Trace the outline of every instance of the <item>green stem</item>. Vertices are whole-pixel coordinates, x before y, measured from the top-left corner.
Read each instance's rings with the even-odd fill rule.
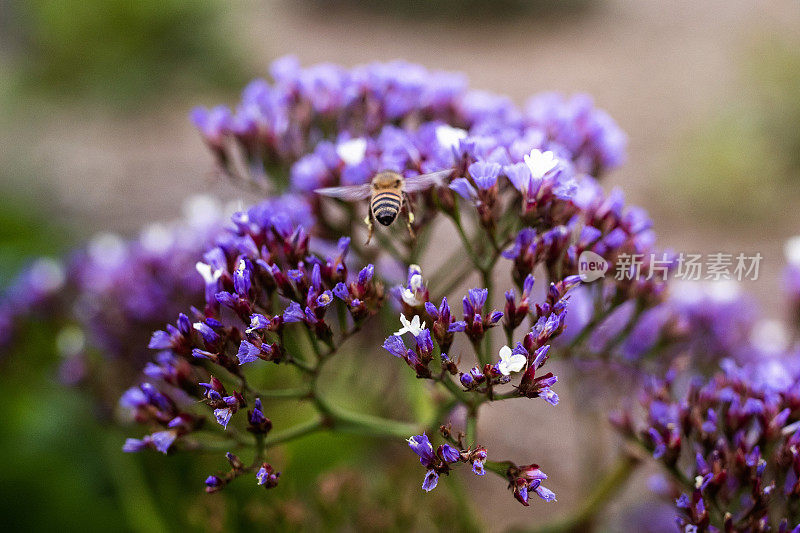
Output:
[[[265,449],[296,439],[321,430],[325,429],[326,425],[323,417],[318,416],[305,422],[282,431],[273,433],[267,436],[263,443]]]
[[[310,374],[314,374],[316,370],[316,367],[302,360],[296,359],[291,357],[286,361],[288,362],[304,372]]]
[[[314,398],[318,409],[330,426],[338,431],[369,436],[405,439],[419,432],[421,428],[418,424],[409,423],[382,418],[377,416],[354,412],[332,405],[322,398],[318,396]]]
[[[464,530],[478,532],[487,530],[484,526],[474,503],[465,490],[461,479],[459,479],[447,484],[454,499],[457,507],[458,515],[467,524],[461,524],[460,527],[469,528]]]
[[[505,393],[497,395],[495,395],[492,401],[499,401],[509,399],[519,398],[522,397],[517,389],[513,389]]]
[[[470,405],[474,403],[474,398],[467,392],[463,390],[452,380],[448,376],[444,376],[442,380],[437,382],[443,385],[452,395],[452,396],[460,402],[466,405]]]
[[[301,399],[310,397],[311,391],[309,387],[295,387],[297,388],[276,389],[257,392],[257,394],[262,400],[273,399],[277,400],[280,399]]]
[[[475,254],[474,249],[469,238],[468,238],[461,222],[460,213],[457,209],[450,217],[453,222],[460,237],[463,246],[475,267],[479,267],[480,263],[480,258]]]
[[[466,444],[468,445],[472,444],[477,446],[477,407],[469,407],[467,412],[465,436]]]
[[[348,433],[388,438],[397,438],[406,439],[419,432],[421,428],[416,424],[409,423],[385,419],[380,417],[337,409],[334,414],[334,426],[337,430]]]
[[[484,466],[485,470],[490,471],[494,473],[502,478],[507,479],[507,472],[510,467],[515,466],[509,461],[498,462],[494,461],[485,461]]]

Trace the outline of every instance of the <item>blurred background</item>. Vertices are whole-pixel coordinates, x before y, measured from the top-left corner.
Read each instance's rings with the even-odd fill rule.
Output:
[[[123,0],[0,0],[0,243],[0,287],[33,255],[58,255],[100,230],[132,235],[146,222],[174,219],[187,195],[200,192],[250,204],[258,198],[213,178],[211,157],[186,117],[192,106],[234,102],[243,84],[264,73],[271,59],[293,53],[306,65],[324,60],[350,65],[377,60],[405,59],[432,68],[466,72],[472,87],[509,94],[519,105],[532,93],[549,90],[591,93],[629,135],[629,161],[604,184],[623,188],[630,203],[645,206],[653,216],[662,246],[689,252],[762,253],[760,280],[746,284],[772,315],[779,316],[783,241],[800,230],[800,4],[795,0],[774,1],[542,0],[441,0],[437,1],[279,0],[235,3],[194,0],[131,2]],[[316,476],[321,493],[300,506],[296,498],[303,486],[289,483],[277,493],[251,495],[245,486],[235,508],[202,494],[198,480],[185,478],[187,457],[169,458],[171,475],[157,482],[145,474],[166,464],[164,457],[131,458],[118,453],[124,435],[102,431],[103,419],[82,395],[56,386],[46,361],[48,349],[37,345],[35,333],[25,351],[2,365],[0,383],[5,401],[0,447],[3,480],[0,511],[14,529],[36,529],[53,523],[40,510],[59,516],[66,529],[154,531],[183,528],[218,530],[248,524],[297,525],[312,513],[336,527],[341,498],[364,510],[364,523],[380,529],[382,502],[391,502],[400,510],[390,525],[420,529],[417,496],[401,496],[390,487],[405,475],[402,461],[363,480],[350,461],[359,443],[336,441],[343,452],[330,458],[319,453],[323,443],[308,438],[286,453]],[[479,513],[493,530],[539,523],[567,515],[581,497],[581,486],[592,474],[581,471],[580,412],[565,423],[542,410],[504,405],[495,407],[480,423],[500,427],[490,445],[520,459],[533,455],[548,468],[560,503],[523,508],[507,496],[502,479],[481,480]],[[633,495],[647,481],[645,472],[632,484],[628,496],[603,515],[607,530],[621,530],[621,517],[653,516]],[[457,524],[477,493],[425,501],[436,521]],[[186,511],[178,517],[168,511],[174,504]],[[570,410],[570,398],[562,396],[562,411]]]

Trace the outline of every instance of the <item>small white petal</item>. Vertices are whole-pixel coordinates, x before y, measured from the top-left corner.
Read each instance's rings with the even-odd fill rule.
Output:
[[[367,143],[366,139],[360,138],[354,138],[337,145],[336,150],[337,154],[346,164],[351,166],[360,164],[365,158],[367,147]]]
[[[401,336],[405,333],[408,332],[411,325],[404,315],[402,314],[401,313],[400,318],[401,323],[403,326],[401,329],[394,333],[395,336]]]
[[[518,372],[523,369],[527,361],[527,359],[524,355],[520,354],[514,354],[509,360],[508,364],[508,368],[509,368],[511,372]]]
[[[401,313],[400,318],[403,327],[395,333],[396,336],[400,336],[404,333],[408,332],[415,336],[419,335],[421,331],[425,329],[426,325],[424,322],[420,324],[420,317],[416,314],[410,322]]]
[[[203,278],[208,285],[215,282],[220,278],[222,274],[222,270],[212,270],[211,266],[205,263],[201,262],[197,262],[195,266],[197,271]]]
[[[401,292],[401,296],[404,302],[410,306],[413,307],[419,306],[422,302],[417,299],[415,293],[408,289],[403,289]]]
[[[502,374],[507,376],[514,372],[518,372],[523,369],[527,362],[527,358],[521,354],[513,354],[511,348],[507,346],[504,346],[500,349],[499,354],[500,360],[498,364],[498,368]]]
[[[557,166],[558,162],[552,151],[548,151],[542,152],[537,149],[533,149],[530,153],[524,156],[524,161],[531,173],[533,179],[540,179],[551,170]]]
[[[468,136],[467,131],[459,128],[454,128],[447,125],[442,125],[437,127],[435,133],[438,144],[444,148],[455,149],[459,147],[459,142]]]

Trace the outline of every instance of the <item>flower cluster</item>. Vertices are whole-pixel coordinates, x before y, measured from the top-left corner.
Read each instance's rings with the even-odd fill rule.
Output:
[[[427,435],[424,434],[413,436],[408,439],[409,446],[419,456],[421,464],[428,470],[421,487],[428,492],[432,490],[437,486],[440,475],[449,473],[453,464],[460,462],[472,464],[472,471],[477,475],[485,475],[484,465],[487,457],[486,450],[480,446],[475,449],[459,450],[447,443],[440,445],[435,452]]]
[[[507,472],[507,477],[509,481],[509,487],[513,492],[515,498],[525,506],[529,506],[529,496],[531,492],[535,493],[537,496],[546,502],[556,501],[556,497],[554,493],[541,484],[548,476],[540,470],[539,466],[535,464],[520,466],[510,466]]]
[[[525,107],[525,113],[528,123],[544,131],[548,139],[545,149],[553,150],[565,149],[574,155],[576,165],[580,171],[595,176],[600,176],[604,170],[618,166],[624,162],[624,152],[627,142],[625,134],[605,111],[596,109],[590,96],[581,94],[567,98],[557,93],[546,93],[530,98]]]
[[[204,420],[204,415],[177,414],[177,391],[199,400],[209,409],[220,426],[227,428],[235,414],[254,400],[255,406],[247,415],[247,429],[253,434],[267,434],[272,424],[264,415],[260,399],[251,397],[240,366],[258,361],[285,362],[309,371],[308,364],[285,346],[291,325],[298,322],[317,340],[332,348],[334,344],[334,328],[342,335],[357,328],[378,309],[383,299],[383,288],[374,278],[371,264],[354,276],[349,274],[346,262],[350,239],[342,238],[334,255],[323,259],[309,252],[309,235],[287,216],[274,209],[258,207],[233,215],[234,227],[217,239],[217,245],[206,252],[195,267],[205,281],[206,304],[203,310],[193,308],[190,314],[181,313],[176,323],[154,333],[148,347],[158,351],[157,358],[144,369],[152,383],[162,383],[164,391],[158,392],[156,405],[129,402],[130,395],[141,397],[133,388],[123,399],[123,406],[134,408],[135,418],[158,429],[154,435],[173,428],[177,415],[182,421],[172,440],[182,437],[199,425],[184,422]],[[350,323],[341,315],[333,328],[328,318],[330,310],[338,305],[350,312]],[[220,378],[226,374],[240,381],[240,387],[228,390]],[[137,388],[157,391],[156,387],[148,381]],[[157,448],[166,453],[172,442]]]
[[[553,406],[558,404],[558,396],[551,388],[558,380],[551,372],[536,374],[548,361],[551,341],[563,332],[570,290],[581,284],[577,276],[571,276],[550,285],[544,302],[536,303],[529,301],[535,280],[531,274],[525,279],[522,297],[517,301],[513,290],[506,291],[506,318],[503,312],[486,310],[489,290],[481,288],[470,289],[462,300],[463,313],[462,320],[456,320],[445,297],[438,307],[429,301],[430,295],[419,267],[413,264],[409,269],[407,283],[392,290],[406,313],[417,313],[410,320],[404,313],[399,316],[403,327],[385,341],[383,347],[391,354],[405,361],[415,372],[417,377],[437,382],[458,395],[474,410],[481,402],[515,397],[542,398]],[[428,491],[435,487],[441,474],[446,474],[457,462],[472,462],[475,474],[483,475],[487,451],[477,444],[468,429],[456,440],[451,437],[449,429],[441,433],[458,447],[445,443],[434,451],[426,434],[413,437],[408,441],[427,470],[422,489]],[[528,491],[536,492],[544,501],[554,501],[555,495],[540,484],[546,477],[537,466],[519,467],[509,462],[498,472],[508,478],[515,498],[528,506]],[[490,361],[485,346],[490,347],[488,332],[502,323],[508,338],[513,338],[515,331],[527,318],[531,321],[530,329],[514,347],[502,346],[495,362]],[[479,364],[466,371],[459,370],[460,357],[456,360],[447,354],[460,335],[473,346]],[[521,378],[513,389],[504,392],[497,388],[512,382],[512,376],[521,373]],[[414,344],[410,349],[402,339],[406,333],[414,337]],[[465,448],[465,441],[470,442],[476,448]]]
[[[652,452],[653,456],[671,472],[678,489],[683,492],[676,500],[679,527],[695,527],[697,531],[727,530],[769,531],[773,528],[797,525],[800,519],[796,512],[800,488],[800,419],[797,415],[800,404],[796,371],[782,368],[783,379],[764,378],[754,371],[758,365],[742,366],[729,362],[723,365],[723,371],[707,381],[693,381],[685,393],[679,394],[674,372],[662,380],[652,380],[643,393],[642,402],[645,412],[645,427],[637,432],[631,411],[615,419],[623,433]]]
[[[223,170],[233,178],[246,167],[248,178],[307,198],[316,225],[302,224],[310,234],[332,241],[352,234],[357,220],[354,209],[332,210],[333,204],[313,194],[317,188],[366,184],[378,171],[391,170],[407,177],[452,168],[450,180],[416,197],[414,232],[424,231],[439,211],[455,223],[472,268],[488,279],[501,254],[512,260],[521,297],[507,290],[505,310],[494,310],[489,282],[463,296],[461,317],[452,312],[446,294],[434,303],[419,266],[410,264],[406,283],[391,290],[402,310],[400,330],[385,340],[384,348],[410,366],[418,377],[439,382],[474,412],[482,401],[509,397],[542,398],[557,405],[554,374],[540,371],[548,359],[551,342],[565,330],[568,292],[578,284],[576,261],[581,251],[602,249],[609,253],[651,245],[648,222],[635,210],[625,210],[618,196],[605,197],[589,173],[597,177],[622,162],[626,139],[610,118],[583,95],[566,100],[548,94],[532,99],[523,112],[505,97],[468,89],[461,75],[433,72],[406,63],[374,64],[347,69],[327,64],[302,69],[294,58],[283,58],[271,66],[272,83],[259,79],[247,86],[237,109],[194,110],[193,119]],[[372,278],[379,275],[371,265],[350,281],[343,265],[347,242],[340,240],[338,256],[325,262],[308,259],[305,248],[288,256],[284,264],[264,264],[261,240],[209,252],[198,269],[206,280],[207,306],[202,316],[195,316],[188,336],[179,324],[153,337],[152,347],[219,365],[236,376],[240,365],[260,360],[303,365],[283,341],[286,324],[301,323],[316,341],[336,350],[335,331],[326,319],[335,299],[349,311],[353,325],[376,312],[383,294]],[[456,455],[445,447],[436,455],[432,450],[423,457],[429,472],[425,487],[432,488],[432,476],[447,472]],[[550,499],[534,477],[508,469],[515,496],[526,505],[528,488]],[[533,274],[538,265],[546,265],[549,289],[544,302],[532,303]],[[225,423],[242,406],[245,394],[221,394],[217,402]],[[476,354],[477,365],[461,370],[461,357],[451,357],[462,337]],[[467,237],[460,202],[477,222],[478,235]],[[220,317],[220,308],[228,308],[247,328],[232,327]],[[509,342],[501,348],[493,347],[492,330],[501,325]],[[516,374],[521,377],[512,390],[497,391]],[[514,334],[529,319],[522,340],[513,343]],[[279,313],[274,308],[275,293],[287,303]],[[294,246],[297,240],[280,229],[276,232]],[[368,250],[356,249],[360,257],[376,257]],[[465,435],[471,446],[477,446],[474,433]],[[414,338],[410,348],[402,338],[408,333]],[[389,248],[395,259],[406,258]]]
[[[329,430],[407,440],[426,471],[422,487],[427,492],[462,462],[480,477],[488,470],[507,480],[513,496],[526,507],[532,494],[549,503],[556,496],[541,483],[548,478],[537,465],[491,460],[477,433],[479,411],[485,402],[526,398],[558,405],[557,377],[545,366],[551,357],[595,357],[620,352],[629,360],[643,359],[668,344],[676,352],[713,352],[713,361],[742,350],[743,342],[729,335],[742,317],[739,308],[723,298],[715,306],[668,296],[658,265],[644,263],[636,276],[580,283],[579,262],[585,251],[600,255],[614,268],[625,253],[651,257],[656,245],[651,221],[641,209],[626,205],[621,191],[604,192],[596,180],[624,160],[625,137],[611,119],[585,96],[539,95],[520,110],[506,97],[468,89],[463,76],[399,62],[345,68],[328,64],[303,68],[291,57],[273,63],[270,81],[256,80],[246,87],[236,108],[195,109],[191,116],[224,174],[283,193],[233,215],[227,229],[218,218],[197,234],[150,230],[132,245],[104,237],[76,255],[75,266],[62,270],[51,263],[39,263],[22,278],[11,300],[14,309],[35,309],[63,287],[78,286],[70,306],[81,327],[96,338],[91,345],[132,363],[131,377],[142,369],[141,382],[126,391],[119,403],[144,430],[124,443],[124,451],[197,452],[251,448],[253,459],[228,452],[225,470],[207,476],[204,490],[214,494],[245,474],[265,489],[276,486],[282,474],[266,458],[271,447],[316,431]],[[682,454],[679,429],[715,411],[715,424],[729,416],[762,418],[743,421],[731,435],[721,433],[698,444],[730,448],[705,449],[696,476],[727,469],[739,482],[702,487],[693,509],[720,496],[744,506],[741,494],[755,482],[762,492],[776,479],[772,471],[746,470],[726,453],[739,445],[748,458],[777,438],[772,432],[755,445],[749,424],[766,434],[769,424],[790,425],[795,408],[784,392],[745,391],[742,379],[729,389],[740,399],[721,406],[706,397],[707,409],[661,424],[656,407],[645,433],[625,429],[665,460]],[[322,369],[371,318],[370,328],[385,338],[382,348],[408,365],[431,390],[432,419],[410,423],[345,410],[322,392],[337,380]],[[442,183],[408,197],[409,222],[416,236],[399,243],[391,235],[379,234],[373,247],[356,242],[357,207],[315,194],[317,188],[362,185],[384,169],[409,177],[441,170],[452,170]],[[456,254],[428,279],[419,265],[435,217],[442,214],[459,240]],[[310,420],[285,428],[270,399],[305,401],[314,413]],[[500,267],[514,283],[494,291]],[[391,281],[394,306],[384,305],[387,280]],[[752,507],[759,512],[763,494],[751,491]],[[445,441],[435,449],[429,438],[438,429]],[[146,344],[155,353],[145,365],[140,354]],[[699,511],[685,521],[700,526],[705,519]],[[757,513],[733,517],[747,525]],[[408,271],[402,284],[390,271]],[[360,347],[371,358],[379,346]],[[263,388],[277,381],[289,386],[279,389]],[[763,403],[762,415],[755,412],[753,400]],[[478,284],[465,284],[471,274],[480,277]],[[774,421],[789,406],[791,414]]]
[[[221,232],[225,221],[224,208],[211,198],[198,196],[191,199],[184,205],[184,218],[171,224],[153,224],[144,229],[137,238],[126,240],[111,234],[97,235],[85,247],[76,251],[64,263],[50,259],[37,260],[7,289],[0,303],[0,321],[8,321],[8,333],[33,315],[55,323],[60,331],[55,341],[63,357],[62,376],[66,382],[75,382],[94,374],[89,355],[99,353],[104,361],[115,360],[120,367],[117,376],[107,374],[108,367],[97,369],[100,384],[116,383],[110,392],[113,396],[137,374],[151,354],[145,347],[152,331],[184,309],[202,302],[203,284],[193,270],[193,266],[202,253]],[[11,338],[6,338],[7,348],[11,348]]]
[[[652,301],[648,307],[639,300],[617,300],[618,304],[606,306],[606,314],[596,314],[593,294],[584,287],[574,290],[571,302],[572,312],[567,321],[567,333],[560,339],[573,348],[578,341],[575,332],[586,332],[580,355],[611,358],[632,368],[641,368],[643,364],[655,363],[655,367],[663,371],[678,357],[684,358],[697,370],[704,374],[713,373],[722,359],[729,358],[741,361],[751,360],[757,350],[753,340],[757,333],[759,311],[753,301],[733,282],[720,281],[712,283],[678,282],[671,283],[668,291],[662,292],[658,302]]]
[[[303,190],[309,176],[318,177],[330,170],[343,171],[343,182],[364,181],[372,165],[379,162],[386,168],[396,168],[402,159],[421,150],[431,150],[448,159],[463,141],[487,156],[497,142],[519,140],[511,151],[528,150],[532,146],[567,154],[574,158],[580,171],[597,175],[623,162],[626,138],[606,113],[596,109],[588,97],[579,95],[565,101],[552,94],[531,99],[524,113],[504,96],[469,89],[462,74],[429,70],[418,65],[402,62],[376,63],[345,69],[331,63],[302,68],[294,57],[284,57],[274,62],[270,69],[272,82],[262,79],[251,82],[243,91],[241,101],[233,112],[222,105],[212,109],[198,108],[192,112],[192,119],[223,170],[232,175],[238,175],[237,151],[244,154],[243,165],[255,179],[267,179],[271,169],[298,163],[292,171],[294,188]],[[420,141],[412,142],[400,134],[429,122],[430,127],[419,127]],[[391,150],[379,150],[382,156],[375,156],[376,143],[391,143]],[[474,138],[466,141],[467,129]]]

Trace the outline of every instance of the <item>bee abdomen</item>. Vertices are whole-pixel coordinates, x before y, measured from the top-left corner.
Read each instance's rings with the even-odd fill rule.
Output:
[[[378,193],[373,199],[371,207],[375,219],[384,226],[389,226],[395,219],[401,207],[401,198],[399,194],[388,192]]]

